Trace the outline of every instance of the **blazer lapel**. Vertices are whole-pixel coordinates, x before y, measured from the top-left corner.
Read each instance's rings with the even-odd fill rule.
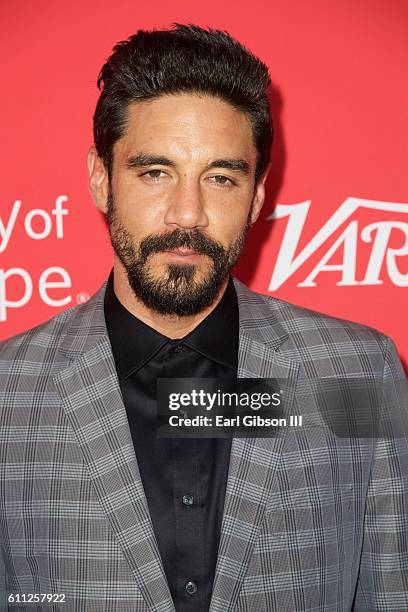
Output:
[[[142,484],[129,427],[104,318],[103,301],[106,286],[106,282],[99,292],[75,315],[63,342],[62,351],[72,362],[55,376],[54,381],[62,400],[62,406],[74,432],[97,497],[150,610],[159,612],[171,612],[175,610],[163,568],[148,509],[147,501]]]
[[[286,429],[282,428],[274,438],[245,437],[232,439],[231,453],[216,571],[210,608],[211,612],[228,612],[234,610],[251,557],[264,515],[266,506],[272,487],[276,469],[279,464]],[[287,332],[282,328],[263,301],[235,278],[234,281],[238,296],[240,327],[239,335],[238,378],[281,378],[287,381],[284,398],[285,413],[290,414],[299,367],[298,363],[283,357],[277,350],[288,337]]]

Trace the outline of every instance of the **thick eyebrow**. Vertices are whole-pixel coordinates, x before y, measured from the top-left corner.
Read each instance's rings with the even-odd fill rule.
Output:
[[[242,159],[217,159],[209,164],[206,169],[217,168],[223,168],[227,169],[247,175],[249,174],[249,165],[247,161]]]
[[[172,167],[176,167],[176,163],[168,158],[161,156],[142,153],[128,158],[126,164],[128,168],[139,168],[148,167],[154,165],[159,165]],[[224,168],[235,172],[239,172],[245,175],[249,175],[249,165],[247,161],[243,159],[234,159],[217,159],[210,163],[206,168],[206,170],[214,168]]]
[[[177,165],[174,162],[165,157],[141,153],[134,156],[128,157],[126,164],[128,168],[134,168],[138,167],[141,168],[150,166],[155,165],[160,165],[174,167]]]

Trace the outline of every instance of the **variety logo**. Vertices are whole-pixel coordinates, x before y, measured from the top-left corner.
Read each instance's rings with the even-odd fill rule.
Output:
[[[336,284],[340,286],[369,285],[381,285],[380,273],[384,264],[390,280],[395,286],[408,287],[408,273],[401,273],[401,258],[408,256],[408,223],[396,220],[379,221],[365,225],[361,230],[357,220],[350,220],[343,231],[329,247],[321,259],[298,286],[303,287],[316,287],[316,278],[321,272],[338,271],[341,277]],[[280,287],[300,268],[305,265],[312,255],[360,208],[396,213],[408,214],[408,204],[376,201],[349,197],[342,204],[300,252],[296,255],[311,203],[311,200],[291,205],[278,205],[268,219],[277,219],[288,218],[284,235],[268,289],[273,292]],[[356,266],[359,241],[366,243],[373,243],[364,276],[359,281],[356,277]],[[400,232],[404,240],[403,244],[396,249],[389,246],[391,236],[393,232]],[[341,264],[328,264],[340,247],[343,247],[343,258]]]

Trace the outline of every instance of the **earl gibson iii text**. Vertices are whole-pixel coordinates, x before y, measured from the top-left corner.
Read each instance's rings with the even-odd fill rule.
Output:
[[[269,437],[281,428],[289,427],[302,428],[302,415],[285,413],[285,396],[288,392],[287,381],[278,379],[178,378],[160,378],[157,383],[158,415],[160,426],[158,432],[158,437],[226,437],[250,431],[256,431]]]

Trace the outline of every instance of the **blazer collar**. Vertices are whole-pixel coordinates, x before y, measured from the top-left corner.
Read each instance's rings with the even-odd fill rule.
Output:
[[[249,338],[255,342],[259,342],[274,350],[279,348],[289,335],[279,322],[277,317],[278,309],[275,305],[277,301],[270,297],[270,308],[264,304],[265,297],[254,292],[236,278],[232,277],[238,298],[240,339]],[[104,342],[108,338],[104,309],[104,299],[108,280],[107,278],[100,288],[91,298],[88,302],[79,307],[75,307],[61,343],[61,352],[70,359],[74,359],[94,347],[100,342]]]

